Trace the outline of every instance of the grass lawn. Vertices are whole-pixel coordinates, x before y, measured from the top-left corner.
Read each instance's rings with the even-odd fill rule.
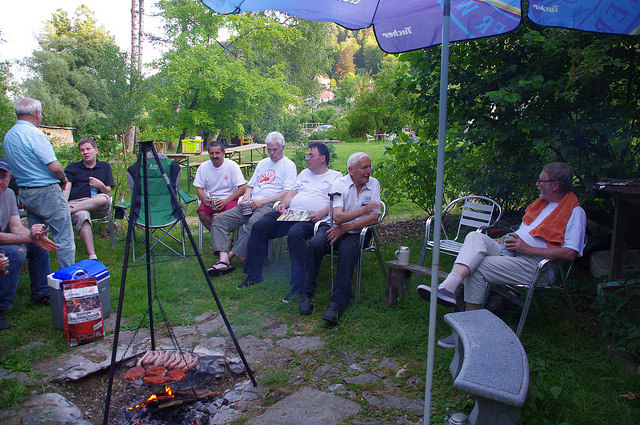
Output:
[[[559,297],[547,296],[543,298],[546,309],[533,308],[521,338],[529,359],[530,369],[529,397],[523,411],[523,424],[640,424],[640,403],[619,397],[630,391],[638,392],[640,388],[638,375],[625,370],[611,359],[598,336],[600,325],[588,307],[596,288],[592,279],[571,279],[574,290],[582,295],[577,301],[583,331],[576,331]],[[215,288],[232,325],[243,325],[239,337],[250,334],[260,337],[264,335],[263,323],[267,316],[292,328],[300,326],[327,339],[330,351],[336,355],[322,360],[328,363],[339,361],[341,353],[354,353],[357,359],[363,356],[392,357],[408,369],[408,376],[425,376],[427,349],[428,307],[411,288],[396,308],[390,308],[384,302],[385,282],[372,255],[365,258],[361,298],[351,306],[337,328],[328,329],[320,325],[319,313],[300,317],[296,304],[282,304],[281,299],[288,289],[288,257],[284,253],[278,266],[273,265],[265,269],[265,283],[242,291],[234,287],[243,280],[240,261],[232,260],[239,270],[213,280]],[[67,347],[63,332],[53,329],[49,308],[35,307],[29,303],[29,279],[21,274],[14,308],[6,315],[14,328],[0,333],[0,363],[5,369],[29,371],[32,363],[74,350]],[[171,323],[189,325],[200,313],[217,308],[194,257],[154,265],[152,272],[153,286]],[[454,391],[448,369],[454,351],[436,348],[432,400],[437,410],[431,423],[442,423],[445,406],[453,411],[470,411],[473,401],[465,394]],[[123,314],[125,328],[135,328],[146,311],[146,267],[128,268]],[[124,233],[121,229],[118,233],[117,247],[112,249],[106,235],[95,237],[98,256],[111,272],[111,306],[114,315],[119,295],[124,251]],[[25,399],[30,393],[51,390],[47,383],[28,387],[13,380],[0,386],[0,408],[7,408]],[[421,228],[413,236],[382,245],[383,258],[390,261],[398,244],[411,246],[412,262],[418,261]],[[383,146],[362,144],[337,145],[339,163],[344,163],[349,154],[360,150],[370,152],[374,162],[383,155]],[[322,309],[329,300],[329,268],[327,260],[323,265],[318,280],[318,292],[313,302]],[[424,384],[406,385],[406,380],[397,378],[397,391],[407,397],[424,398]],[[391,211],[390,219],[420,214],[409,202]],[[441,318],[448,309],[438,307],[437,339],[448,335],[450,330]],[[285,370],[273,371],[274,376],[281,376],[270,385],[288,385]],[[86,257],[82,243],[76,238],[78,260]],[[204,248],[203,259],[207,266],[214,261],[212,254]],[[384,412],[372,408],[370,415],[384,421]],[[449,269],[451,258],[442,258],[442,269]],[[157,323],[161,323],[158,309],[154,307]],[[193,205],[187,215],[196,216]],[[518,319],[505,318],[513,326]],[[192,232],[197,239],[197,226],[192,226]],[[51,266],[56,269],[53,255]]]

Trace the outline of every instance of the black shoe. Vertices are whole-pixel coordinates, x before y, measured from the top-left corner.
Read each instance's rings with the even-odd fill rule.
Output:
[[[322,314],[322,319],[329,323],[329,324],[334,326],[338,324],[338,320],[341,314],[341,310],[339,305],[334,302],[330,302],[330,303],[326,311]]]
[[[40,296],[31,296],[31,303],[37,305],[48,306],[51,304],[50,297],[49,295],[44,295]]]
[[[314,307],[309,298],[303,294],[300,298],[299,309],[301,315],[308,315],[312,313]]]
[[[300,292],[295,289],[292,288],[286,296],[282,299],[283,303],[288,303],[295,299],[301,298],[301,296]]]
[[[248,278],[246,278],[242,283],[237,286],[237,289],[240,290],[244,288],[258,284],[262,282],[263,281],[254,281]]]
[[[11,328],[11,324],[5,319],[4,315],[4,311],[0,311],[0,330],[5,330]]]

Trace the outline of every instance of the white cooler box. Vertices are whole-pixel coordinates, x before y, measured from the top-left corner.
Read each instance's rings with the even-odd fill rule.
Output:
[[[54,328],[59,329],[64,329],[63,318],[63,292],[61,288],[61,281],[79,279],[87,277],[96,277],[101,305],[102,306],[103,318],[109,317],[111,311],[110,304],[110,292],[109,285],[110,273],[103,264],[98,261],[85,259],[77,263],[59,270],[47,276],[50,296]]]

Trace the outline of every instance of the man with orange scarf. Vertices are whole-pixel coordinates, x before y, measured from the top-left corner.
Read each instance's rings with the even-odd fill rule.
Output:
[[[517,283],[534,276],[538,262],[543,258],[573,260],[582,253],[585,242],[586,215],[572,190],[572,180],[573,172],[570,166],[561,162],[554,162],[545,165],[536,183],[541,196],[527,208],[520,227],[505,242],[505,249],[514,252],[514,256],[502,254],[501,245],[502,239],[495,240],[483,233],[472,232],[467,235],[450,274],[438,287],[438,304],[449,306],[455,305],[455,292],[460,283],[464,281],[466,310],[480,309],[488,282],[503,284]],[[431,293],[431,286],[419,285],[416,292],[424,299],[429,301]],[[442,347],[453,348],[453,340],[448,337],[437,342]]]

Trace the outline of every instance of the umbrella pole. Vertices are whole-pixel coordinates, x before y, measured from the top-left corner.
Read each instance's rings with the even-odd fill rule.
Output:
[[[437,294],[439,263],[443,186],[444,164],[446,136],[447,102],[449,54],[450,28],[450,0],[445,0],[443,9],[442,32],[441,67],[438,145],[435,208],[434,241],[432,256],[431,294]],[[425,392],[424,417],[423,424],[430,424],[431,402],[431,395],[433,378],[436,320],[437,297],[431,296],[430,303],[428,341],[428,351]]]

